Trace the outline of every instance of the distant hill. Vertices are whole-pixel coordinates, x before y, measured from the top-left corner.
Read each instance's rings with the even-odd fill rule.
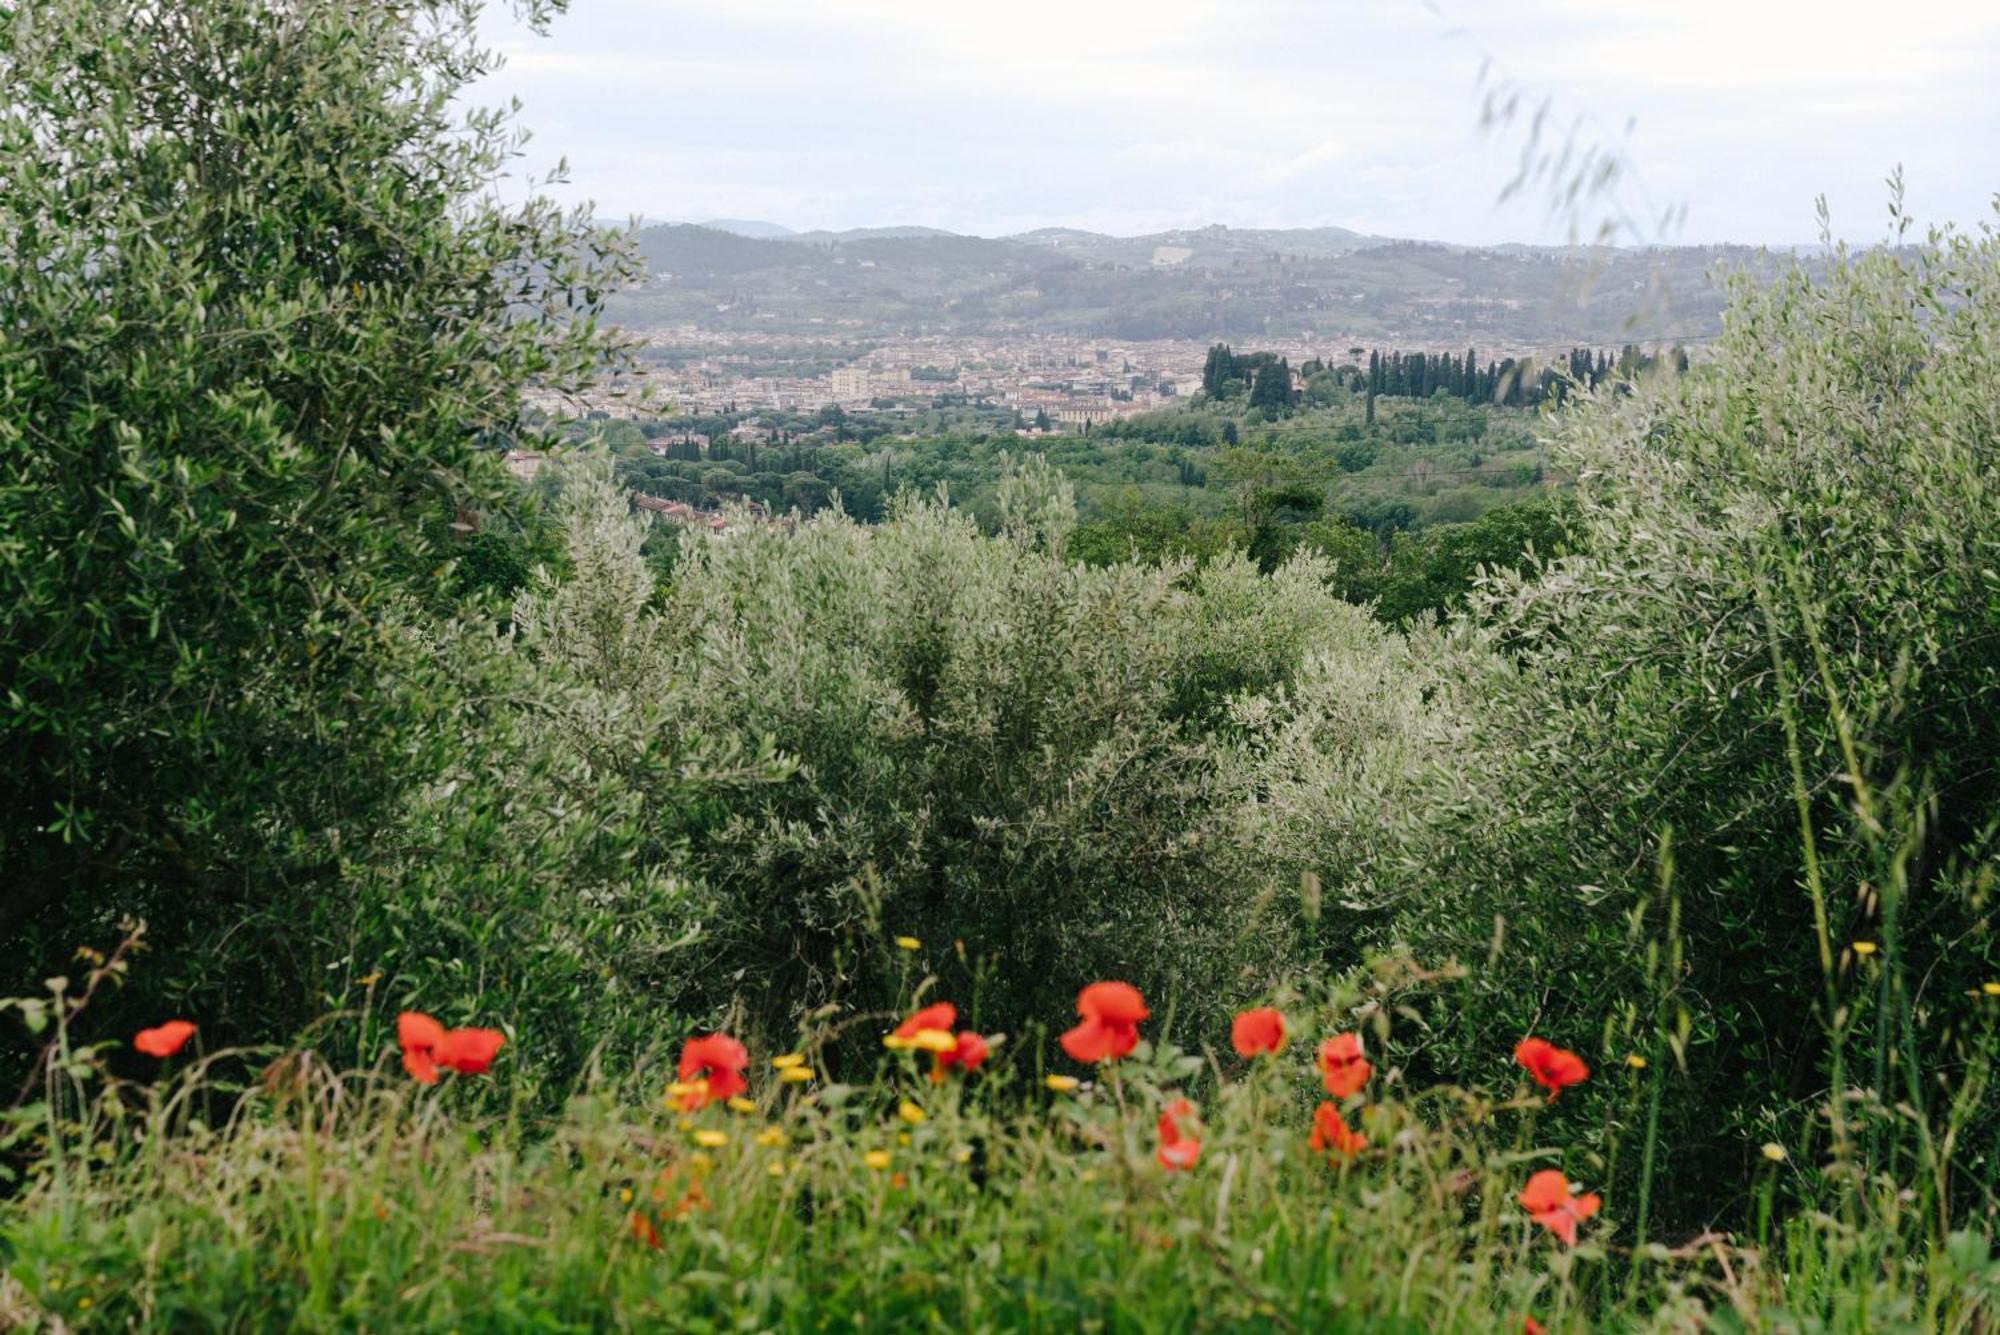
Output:
[[[779,224],[759,220],[711,219],[695,224],[702,227],[757,239],[772,239],[796,236],[795,231]]]
[[[731,227],[676,225],[645,227],[637,238],[650,278],[614,300],[615,316],[626,324],[687,323],[718,330],[811,331],[860,335],[1039,332],[1125,339],[1309,337],[1365,343],[1496,348],[1704,340],[1715,333],[1722,302],[1712,271],[1774,268],[1781,261],[1744,246],[1625,250],[1598,247],[1460,246],[1368,236],[1343,228],[1235,229],[1216,226],[1125,238],[1060,227],[991,239],[916,226],[753,236]]]
[[[831,243],[853,241],[940,238],[953,238],[962,235],[946,230],[920,226],[887,226],[883,227],[849,229],[844,231],[817,230],[791,234],[791,239],[814,243]]]

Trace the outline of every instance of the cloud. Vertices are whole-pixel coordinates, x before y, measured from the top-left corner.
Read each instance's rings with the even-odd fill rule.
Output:
[[[571,160],[577,195],[645,216],[764,216],[796,226],[846,226],[908,221],[991,233],[1039,225],[1336,224],[1461,240],[1547,237],[1551,227],[1534,201],[1495,208],[1516,144],[1476,130],[1479,66],[1490,58],[1535,96],[1555,96],[1565,118],[1594,112],[1588,133],[1625,142],[1650,198],[1690,206],[1689,239],[1791,239],[1810,226],[1812,197],[1824,190],[1858,217],[1879,217],[1882,175],[1900,159],[1935,216],[1979,218],[2000,175],[2000,109],[1985,83],[2000,61],[2000,4],[1937,0],[1909,23],[1871,0],[1688,0],[1628,8],[1575,0],[1018,0],[998,5],[930,0],[592,0],[537,40],[495,24],[511,62],[482,93],[522,98],[539,153]]]

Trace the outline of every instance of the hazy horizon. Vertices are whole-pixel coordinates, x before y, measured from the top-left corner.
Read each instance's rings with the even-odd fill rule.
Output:
[[[1532,240],[1510,239],[1479,242],[1462,242],[1427,236],[1395,236],[1366,232],[1335,222],[1289,224],[1225,223],[1216,222],[1169,226],[1143,231],[1114,231],[1058,222],[1018,231],[964,230],[891,219],[839,227],[795,226],[775,218],[727,217],[636,217],[640,227],[691,226],[730,232],[754,239],[789,239],[803,236],[925,231],[977,239],[1008,240],[1043,232],[1087,232],[1117,240],[1135,240],[1160,235],[1195,232],[1217,227],[1246,232],[1303,232],[1319,230],[1345,230],[1365,238],[1479,249],[1513,246],[1548,247],[1572,244],[1558,237]],[[1678,240],[1638,243],[1625,239],[1603,243],[1640,249],[1640,245],[1727,246],[1762,247],[1777,250],[1816,246],[1816,241],[1775,241],[1756,239],[1736,241]],[[767,237],[738,228],[773,227],[783,231]],[[631,221],[606,215],[599,222],[616,223]],[[1588,238],[1574,244],[1590,244]]]
[[[479,91],[522,100],[533,171],[569,160],[568,201],[594,200],[604,217],[767,220],[800,231],[912,225],[994,237],[1061,225],[1126,237],[1217,223],[1244,228],[1341,227],[1368,234],[1476,245],[1565,243],[1572,235],[1533,190],[1502,204],[1521,139],[1480,130],[1481,68],[1489,59],[1527,99],[1555,98],[1550,132],[1619,148],[1636,172],[1624,199],[1637,223],[1627,240],[1793,246],[1814,239],[1814,197],[1827,195],[1837,235],[1866,242],[1884,234],[1887,173],[1902,165],[1915,218],[1970,226],[1989,219],[2000,176],[2000,104],[1985,83],[2000,61],[2000,5],[1954,0],[1926,7],[1921,22],[1899,23],[1875,0],[1741,4],[1715,0],[1615,11],[1591,0],[1521,0],[1501,8],[1462,0],[1252,0],[1248,3],[1020,0],[1004,9],[943,10],[911,0],[742,1],[724,10],[683,0],[583,0],[542,39],[506,23],[488,29],[510,64]],[[1663,234],[1653,221],[1671,206],[1685,207],[1685,225]]]

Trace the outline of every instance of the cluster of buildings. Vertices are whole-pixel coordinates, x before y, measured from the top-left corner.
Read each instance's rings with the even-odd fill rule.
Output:
[[[880,341],[864,347],[791,335],[702,331],[684,327],[648,331],[643,337],[644,372],[576,399],[531,390],[528,403],[554,415],[642,420],[669,417],[809,413],[831,408],[915,415],[942,401],[1016,410],[1029,430],[1072,431],[1183,402],[1199,391],[1208,344],[1190,340],[1119,341],[1061,336],[937,335]],[[1281,339],[1256,341],[1255,350],[1284,355],[1295,367],[1316,357],[1334,363],[1367,354],[1361,349]]]
[[[940,399],[1017,410],[1028,423],[1046,418],[1050,429],[1072,429],[1170,405],[1198,392],[1206,345],[1183,341],[1129,342],[1063,338],[931,337],[883,342],[857,354],[851,346],[828,345],[821,360],[795,338],[705,333],[697,338],[661,330],[646,338],[653,355],[644,374],[577,398],[530,390],[528,404],[552,415],[638,420],[668,416],[814,412],[828,408],[923,411]],[[826,368],[803,374],[797,368],[817,360]]]

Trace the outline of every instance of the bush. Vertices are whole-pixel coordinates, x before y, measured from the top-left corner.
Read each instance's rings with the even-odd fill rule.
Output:
[[[1469,523],[1432,526],[1419,531],[1396,533],[1374,586],[1378,615],[1391,624],[1404,624],[1413,618],[1457,612],[1481,576],[1508,570],[1525,570],[1565,549],[1567,500],[1530,502],[1497,507]]]
[[[1533,1025],[1596,1046],[1607,1063],[1631,1053],[1674,1063],[1661,1132],[1681,1169],[1675,1217],[1691,1221],[1712,1204],[1708,1183],[1743,1180],[1769,1118],[1817,1102],[1850,1062],[1871,1073],[1877,1096],[1910,1106],[1923,1148],[1946,1143],[1958,1110],[1914,1077],[1919,1046],[1950,1056],[2000,958],[1991,933],[1994,833],[2000,808],[2000,554],[2000,236],[1836,256],[1817,282],[1798,269],[1768,289],[1738,288],[1715,357],[1693,373],[1594,398],[1556,419],[1556,453],[1577,477],[1576,550],[1536,572],[1497,575],[1475,599],[1469,640],[1492,644],[1504,658],[1471,657],[1447,689],[1475,734],[1418,807],[1398,935],[1425,957],[1495,958],[1477,983],[1479,1002],[1442,1017],[1441,1065]],[[1991,1109],[1975,1135],[1959,1130],[1962,1173],[1992,1181]],[[1675,910],[1688,950],[1677,970],[1657,951]]]
[[[498,636],[484,616],[403,630],[394,680],[419,712],[405,731],[414,767],[429,780],[407,792],[373,839],[345,860],[342,895],[314,903],[305,918],[311,975],[334,997],[359,1003],[379,995],[454,1023],[497,1014],[533,1056],[523,1088],[557,1099],[596,1055],[620,1071],[673,1034],[687,1006],[713,999],[688,982],[717,900],[685,867],[676,833],[683,808],[696,807],[733,786],[780,782],[791,770],[766,744],[704,733],[680,690],[656,606],[647,527],[601,458],[567,469],[558,509],[569,539],[561,571],[545,568],[514,604],[512,626]]]
[[[1297,942],[1296,862],[1247,856],[1243,825],[1261,798],[1262,777],[1240,763],[1243,712],[1253,699],[1284,697],[1307,673],[1394,659],[1401,641],[1325,590],[1325,564],[1304,559],[1263,578],[1241,555],[1221,554],[1200,569],[1078,566],[1063,550],[1073,519],[1065,486],[1032,465],[1002,484],[1002,538],[985,539],[964,513],[910,498],[874,530],[825,514],[791,532],[756,528],[685,548],[658,622],[670,679],[706,732],[772,742],[799,766],[796,779],[696,807],[684,817],[692,870],[722,899],[708,942],[715,1006],[756,980],[767,1026],[828,1001],[877,1004],[898,974],[894,963],[855,945],[898,933],[965,944],[957,969],[988,975],[975,996],[963,989],[976,1024],[1008,1030],[1031,1014],[1061,1014],[1074,978],[1093,973],[1131,978],[1192,1016],[1213,1016],[1222,982],[1238,993],[1278,976]],[[1365,702],[1330,702],[1315,724],[1330,746],[1404,725],[1401,715]]]
[[[518,439],[518,391],[531,380],[574,389],[594,378],[602,350],[593,325],[600,289],[625,271],[615,241],[544,203],[502,209],[488,188],[516,147],[502,117],[454,122],[457,93],[491,66],[473,47],[472,15],[454,2],[41,0],[0,9],[0,255],[0,753],[0,938],[9,942],[4,968],[31,976],[122,913],[145,913],[191,968],[226,976],[238,1013],[280,1001],[305,1014],[319,1005],[287,929],[298,905],[340,894],[342,862],[425,776],[406,767],[413,698],[396,690],[388,652],[405,600],[443,602],[443,551],[427,535],[506,494],[495,446]]]

